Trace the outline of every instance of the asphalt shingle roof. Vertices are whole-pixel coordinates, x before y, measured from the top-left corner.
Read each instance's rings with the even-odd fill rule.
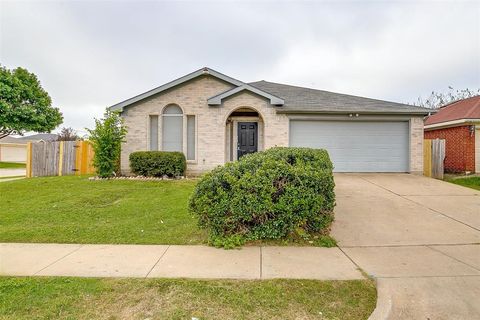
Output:
[[[27,136],[18,137],[14,137],[8,136],[1,139],[0,138],[0,143],[10,143],[25,144],[28,142],[36,142],[41,140],[46,141],[57,141],[59,135],[55,134],[45,133],[41,133],[39,134],[35,134]]]
[[[434,110],[421,107],[405,104],[361,97],[308,88],[294,86],[269,82],[263,81],[248,83],[252,86],[286,100],[284,106],[277,109],[277,112],[287,112],[291,113],[300,112],[337,112],[342,113],[347,112],[408,114],[412,113],[421,114],[428,114]]]
[[[427,118],[424,125],[429,125],[451,121],[465,119],[480,119],[480,95],[454,102],[440,108],[437,113]]]

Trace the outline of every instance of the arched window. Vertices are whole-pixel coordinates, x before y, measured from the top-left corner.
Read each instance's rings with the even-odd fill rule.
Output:
[[[176,105],[169,105],[164,108],[162,115],[162,151],[176,151],[183,152],[183,113],[180,107]]]
[[[176,105],[168,105],[168,106],[164,108],[163,113],[165,115],[182,115],[183,113],[180,107]]]

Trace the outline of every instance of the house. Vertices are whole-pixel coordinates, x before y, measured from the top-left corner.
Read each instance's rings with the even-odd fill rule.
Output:
[[[26,162],[27,158],[27,142],[53,141],[57,141],[58,135],[56,134],[34,134],[34,135],[18,137],[7,136],[0,139],[0,161],[11,162]]]
[[[440,108],[437,113],[427,118],[425,122],[425,138],[430,139],[445,139],[445,158],[444,167],[446,172],[454,173],[467,172],[475,172],[480,173],[480,96],[476,96],[470,98],[454,102]]]
[[[199,174],[230,161],[234,161],[245,154],[263,150],[275,146],[296,146],[328,149],[337,172],[402,172],[421,173],[423,169],[423,118],[430,110],[409,105],[263,81],[245,83],[208,68],[203,68],[178,79],[109,107],[120,112],[129,130],[122,148],[121,161],[122,173],[129,174],[129,154],[134,151],[151,150],[182,151],[187,157],[187,174]]]
[[[0,138],[0,143],[9,143],[22,144],[26,144],[29,142],[38,142],[43,141],[47,142],[52,141],[57,141],[59,136],[57,135],[59,134],[44,133],[40,133],[38,134],[34,134],[27,136],[23,136],[17,137],[7,136],[3,138]]]
[[[42,141],[46,142],[57,141],[59,137],[59,135],[58,134],[50,133],[36,133],[38,134],[34,134],[27,136],[22,136],[24,137],[17,138],[17,140],[25,142],[38,142]]]

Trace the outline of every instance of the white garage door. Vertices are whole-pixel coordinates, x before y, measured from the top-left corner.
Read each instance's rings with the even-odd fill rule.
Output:
[[[27,156],[27,145],[13,144],[0,144],[0,161],[11,162],[26,162]]]
[[[290,146],[299,147],[324,148],[328,151],[337,172],[409,172],[409,122],[337,121],[314,121],[290,120]]]

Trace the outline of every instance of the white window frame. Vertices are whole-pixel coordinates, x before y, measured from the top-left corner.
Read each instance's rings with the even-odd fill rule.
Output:
[[[161,115],[161,126],[159,129],[159,133],[161,130],[161,138],[159,141],[159,150],[165,151],[164,150],[163,135],[164,117],[182,117],[182,130],[181,145],[181,149],[184,154],[185,154],[185,126],[186,124],[185,115],[183,110],[179,105],[172,103],[163,107]],[[183,112],[180,114],[166,114],[164,110],[170,106],[175,106],[179,108]]]
[[[146,117],[146,129],[147,127],[146,134],[146,145],[144,150],[153,151],[155,150],[151,150],[151,121],[150,117],[152,116],[156,116],[158,117],[157,126],[157,151],[161,150],[161,136],[162,124],[161,126],[162,120],[162,114],[156,113],[148,113]]]
[[[188,116],[193,116],[194,118],[195,125],[194,138],[195,142],[194,153],[194,159],[187,159],[187,163],[197,163],[198,155],[197,150],[198,152],[198,117],[196,114],[192,114],[188,113],[190,114],[184,114],[184,119],[183,124],[184,122],[183,139],[184,137],[183,149],[185,157],[187,158],[188,152],[188,130],[187,126],[188,122]]]

